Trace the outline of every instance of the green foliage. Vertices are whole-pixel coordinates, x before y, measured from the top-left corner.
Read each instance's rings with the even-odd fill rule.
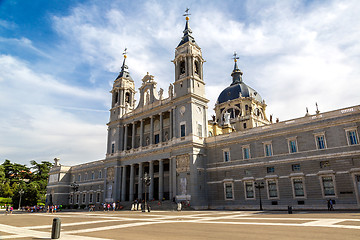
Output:
[[[0,188],[0,196],[7,198],[11,198],[13,195],[13,189],[11,187],[9,182],[7,180],[5,183],[4,182]]]
[[[10,160],[5,160],[0,169],[0,183],[2,183],[0,186],[0,196],[7,197],[11,197],[14,206],[18,206],[20,198],[20,194],[19,191],[22,190],[25,192],[21,195],[21,205],[24,206],[31,205],[35,205],[39,203],[45,203],[45,198],[48,176],[48,174],[52,165],[50,162],[42,161],[40,164],[33,160],[30,162],[32,166],[30,168],[25,165],[15,163],[11,163]]]
[[[0,205],[11,204],[12,203],[12,199],[10,198],[8,198],[0,197]]]

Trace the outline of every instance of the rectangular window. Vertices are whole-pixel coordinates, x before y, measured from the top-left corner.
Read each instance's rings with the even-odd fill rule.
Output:
[[[264,148],[265,156],[269,157],[267,156],[272,156],[272,144],[270,143],[264,143]]]
[[[202,125],[200,124],[198,124],[198,136],[201,137],[202,137]]]
[[[73,195],[71,193],[70,198],[70,204],[73,204]]]
[[[324,149],[326,148],[325,143],[325,136],[323,135],[318,135],[320,136],[316,136],[316,141],[318,150],[319,149]]]
[[[99,203],[100,201],[100,193],[98,191],[96,198],[96,202]]]
[[[83,193],[82,203],[85,203],[86,199],[86,195],[87,194]]]
[[[225,200],[233,200],[233,183],[226,183],[224,184],[225,190]]]
[[[79,194],[77,194],[76,197],[76,204],[80,203],[79,202]]]
[[[229,162],[230,160],[230,152],[227,148],[227,150],[223,150],[223,154],[224,162]]]
[[[274,173],[275,171],[274,167],[267,167],[267,173]]]
[[[100,180],[102,177],[102,171],[100,169],[98,177]]]
[[[268,190],[269,198],[277,198],[278,196],[277,191],[277,187],[276,180],[268,180],[267,182],[268,186]]]
[[[246,199],[254,199],[255,195],[254,197],[254,183],[252,182],[245,182],[245,189],[246,195]]]
[[[185,124],[181,124],[180,127],[180,137],[185,137],[186,135],[186,131]]]
[[[358,144],[357,131],[355,130],[349,130],[348,132],[347,130],[348,140],[348,144],[350,145],[354,145]]]
[[[78,182],[82,181],[81,180],[81,175],[79,173],[78,178]]]
[[[89,195],[89,203],[92,203],[93,201],[93,194],[91,192]]]
[[[303,197],[305,196],[303,183],[303,179],[301,178],[294,178],[293,181],[294,196],[297,197]]]
[[[92,181],[93,180],[95,179],[95,175],[94,172],[92,172],[91,177]]]
[[[250,159],[250,147],[248,146],[243,146],[242,150],[243,148],[243,159]]]
[[[301,170],[300,165],[301,164],[292,164],[292,171],[300,171]]]
[[[331,176],[321,177],[322,181],[324,194],[324,196],[334,196],[335,194],[335,189],[333,179]]]
[[[289,149],[290,153],[296,153],[297,151],[297,149],[296,140],[289,140]]]
[[[160,140],[159,136],[161,136],[159,134],[155,134],[155,144],[158,144]]]
[[[88,174],[86,172],[84,176],[84,181],[88,180],[87,179]]]

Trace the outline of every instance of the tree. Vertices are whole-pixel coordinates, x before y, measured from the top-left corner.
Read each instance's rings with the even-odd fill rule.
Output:
[[[0,188],[0,196],[2,197],[9,198],[13,196],[13,190],[10,185],[9,182],[10,181],[5,181],[7,182],[4,182]]]
[[[7,197],[12,197],[13,203],[16,207],[19,202],[20,196],[19,192],[22,188],[24,190],[24,194],[22,196],[22,205],[36,205],[39,201],[44,202],[45,198],[48,176],[49,171],[53,164],[49,162],[45,161],[38,163],[34,160],[30,161],[32,166],[30,168],[25,165],[20,164],[16,163],[11,163],[11,161],[6,159],[2,165],[0,165],[0,196]]]

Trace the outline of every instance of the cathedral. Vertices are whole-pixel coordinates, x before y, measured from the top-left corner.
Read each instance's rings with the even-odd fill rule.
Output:
[[[112,98],[108,128],[107,150],[105,159],[72,166],[62,166],[57,158],[49,174],[49,181],[47,189],[47,204],[58,204],[70,206],[91,205],[114,202],[131,202],[137,199],[145,199],[165,201],[186,201],[194,209],[260,209],[286,209],[289,205],[296,209],[326,209],[328,200],[333,200],[336,209],[358,209],[360,205],[360,148],[358,131],[360,124],[360,105],[322,113],[318,111],[313,115],[307,114],[303,117],[281,122],[267,118],[265,101],[256,90],[247,85],[237,64],[237,57],[234,53],[234,68],[229,79],[229,86],[221,92],[215,105],[215,116],[208,120],[208,100],[205,93],[206,81],[203,77],[203,67],[204,61],[201,49],[192,35],[188,16],[186,18],[185,28],[180,42],[175,49],[174,66],[174,81],[170,83],[168,89],[158,89],[154,76],[148,73],[142,78],[142,83],[139,89],[139,100],[135,99],[135,84],[126,65],[127,56],[125,52],[121,71],[115,80],[111,92]],[[146,185],[144,179],[150,180]]]

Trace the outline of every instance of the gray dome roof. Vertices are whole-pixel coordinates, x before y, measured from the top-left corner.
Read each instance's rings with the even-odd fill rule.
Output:
[[[217,101],[219,105],[220,104],[240,97],[240,92],[242,97],[249,97],[251,96],[257,100],[257,101],[262,102],[262,99],[260,95],[253,89],[242,82],[239,83],[236,83],[231,85],[223,90],[220,94]]]
[[[217,103],[219,104],[235,99],[239,98],[241,93],[242,98],[243,97],[252,97],[258,101],[262,103],[262,99],[260,95],[252,88],[245,84],[242,80],[242,75],[243,73],[238,68],[236,61],[235,60],[234,69],[231,75],[233,78],[232,84],[221,92],[218,98]]]

